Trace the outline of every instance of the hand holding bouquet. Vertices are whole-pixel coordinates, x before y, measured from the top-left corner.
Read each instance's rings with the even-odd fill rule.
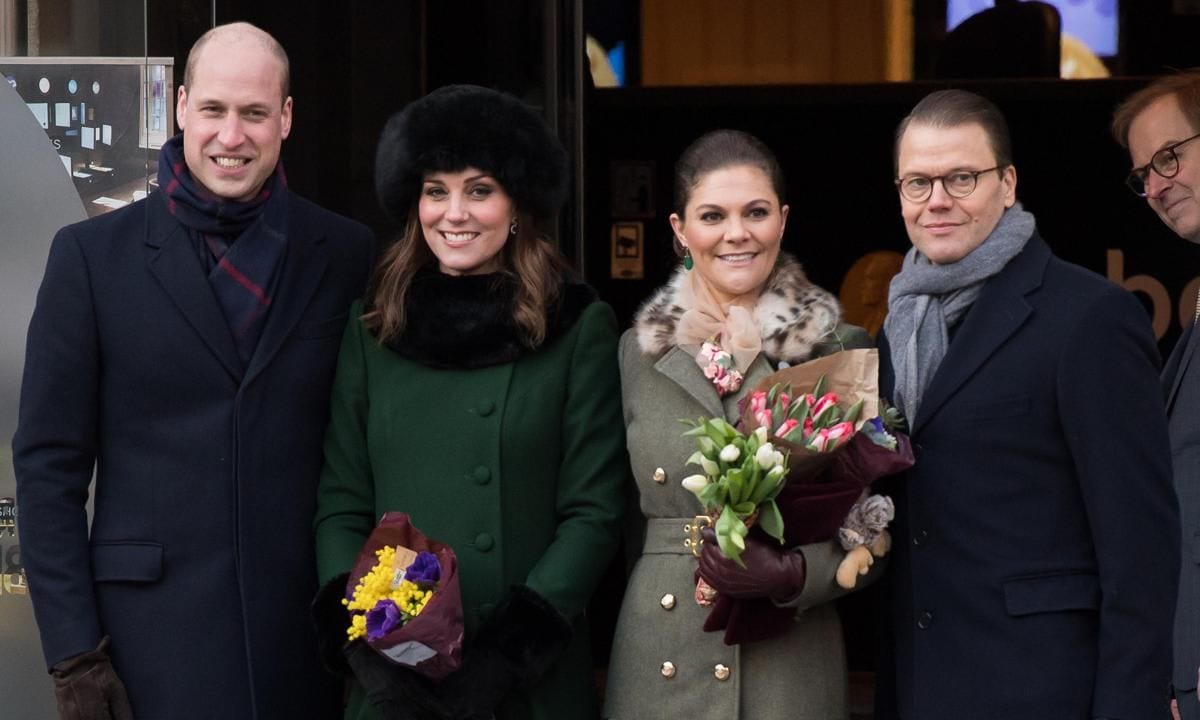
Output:
[[[701,466],[705,473],[690,476],[681,481],[684,487],[694,493],[707,511],[716,515],[715,530],[718,543],[725,556],[742,566],[740,555],[744,549],[748,526],[757,519],[759,526],[769,535],[783,543],[783,522],[774,499],[782,487],[786,471],[786,459],[767,439],[767,431],[763,427],[748,436],[741,433],[721,417],[689,423],[694,427],[683,435],[696,436],[699,449],[689,458],[688,463]]]
[[[719,547],[725,556],[734,559],[750,528],[724,517],[732,501],[733,516],[753,520],[757,512],[758,527],[788,548],[839,538],[853,547],[857,540],[850,534],[838,535],[856,504],[870,497],[867,488],[878,478],[904,470],[914,462],[908,438],[896,431],[897,413],[881,407],[878,391],[878,356],[875,350],[847,350],[767,375],[742,401],[738,428],[724,431],[724,419],[702,420],[687,434],[696,436],[699,448],[689,461],[703,466],[706,476],[693,476],[683,481],[709,511],[722,507],[716,526]],[[775,637],[791,623],[794,610],[776,608],[768,599],[736,599],[719,596],[705,624],[705,630],[725,629],[725,641],[730,644]],[[782,481],[769,483],[766,491],[745,488],[747,472],[737,459],[752,443],[769,448],[783,470]],[[882,527],[859,527],[870,562],[870,545],[882,551],[887,541],[878,542]],[[725,465],[720,464],[720,453],[731,444],[740,454]],[[891,517],[873,500],[869,520]],[[852,574],[855,581],[865,559],[856,550]],[[722,542],[722,529],[728,537]]]

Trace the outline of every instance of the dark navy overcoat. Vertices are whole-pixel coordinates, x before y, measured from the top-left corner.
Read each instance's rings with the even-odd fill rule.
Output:
[[[1145,312],[1134,297],[1096,274],[1058,259],[1036,233],[1021,252],[987,283],[959,327],[921,402],[912,433],[917,462],[898,485],[894,553],[887,574],[890,642],[880,660],[877,717],[915,720],[1001,720],[1035,718],[1148,720],[1166,717],[1173,612],[1179,568],[1179,530],[1156,348]],[[891,377],[885,371],[882,386],[890,393]]]
[[[316,588],[311,527],[333,369],[349,306],[362,291],[371,261],[370,231],[290,194],[286,252],[261,340],[244,368],[188,232],[167,211],[161,192],[121,210],[62,229],[54,240],[30,328],[14,454],[24,562],[47,664],[96,647],[102,635],[111,635],[115,668],[128,687],[135,716],[146,719],[333,717],[339,692],[320,667],[306,610]],[[94,513],[90,528],[84,506],[95,470]]]

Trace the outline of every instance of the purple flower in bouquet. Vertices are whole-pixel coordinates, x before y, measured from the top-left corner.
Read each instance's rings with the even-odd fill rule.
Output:
[[[428,589],[437,583],[441,576],[441,569],[436,555],[427,551],[423,551],[418,553],[414,560],[405,571],[405,579],[410,581],[424,589]]]
[[[403,623],[403,617],[401,611],[391,599],[381,600],[370,610],[365,614],[368,640],[376,640],[384,636]]]

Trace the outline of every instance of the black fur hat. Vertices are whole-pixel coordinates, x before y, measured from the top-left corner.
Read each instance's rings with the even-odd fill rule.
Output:
[[[409,104],[387,121],[376,152],[375,187],[383,209],[398,223],[405,222],[428,172],[457,172],[470,166],[480,169],[495,177],[520,210],[531,213],[540,224],[547,224],[565,201],[567,189],[567,155],[563,146],[539,114],[514,96],[482,87],[464,84],[442,87]]]

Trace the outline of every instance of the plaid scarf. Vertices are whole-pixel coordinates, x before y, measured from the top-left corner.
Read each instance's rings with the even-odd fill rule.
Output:
[[[262,333],[286,247],[287,213],[287,184],[281,161],[255,198],[242,202],[218,198],[193,179],[184,161],[183,137],[180,133],[163,144],[159,158],[158,181],[165,194],[168,211],[188,230],[234,339],[244,368],[246,368]]]

